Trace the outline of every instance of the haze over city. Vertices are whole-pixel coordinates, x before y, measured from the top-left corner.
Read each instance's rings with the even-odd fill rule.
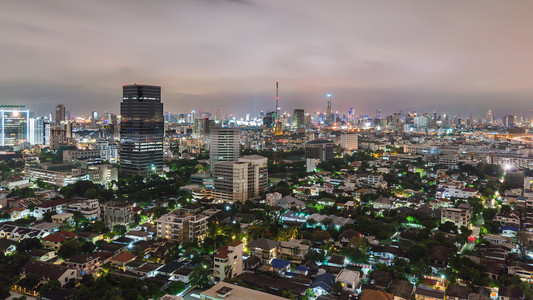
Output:
[[[325,111],[325,93],[333,93],[333,110],[343,112],[353,106],[357,114],[372,114],[379,108],[386,114],[397,111],[444,112],[466,116],[471,111],[479,119],[491,108],[497,118],[510,113],[519,115],[531,109],[533,73],[533,36],[532,1],[316,1],[251,0],[146,1],[16,1],[3,6],[0,12],[2,61],[0,78],[1,104],[23,104],[36,113],[50,113],[57,103],[64,103],[74,115],[94,110],[118,113],[123,85],[138,82],[161,85],[165,112],[186,112],[194,109],[240,115],[272,110],[274,105],[274,80],[280,80],[280,111],[303,107],[308,111]]]

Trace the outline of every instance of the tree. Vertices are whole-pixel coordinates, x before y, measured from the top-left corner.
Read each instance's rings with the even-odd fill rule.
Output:
[[[16,226],[20,226],[24,227],[28,226],[32,223],[36,221],[36,218],[32,216],[29,216],[29,217],[18,219],[14,221],[14,223]]]
[[[77,211],[76,210],[73,214],[73,219],[75,223],[75,230],[78,230],[81,223],[83,223],[87,221],[87,220],[83,215],[81,212]]]
[[[194,268],[190,275],[190,284],[200,289],[203,289],[210,285],[211,281],[210,279],[211,271],[207,266],[199,266],[195,268]]]
[[[103,221],[98,220],[91,224],[91,226],[87,229],[89,230],[96,233],[106,233],[110,230],[109,229]]]
[[[321,262],[325,260],[326,256],[326,255],[325,251],[321,249],[317,249],[309,248],[304,257],[305,260],[307,260],[315,262]]]
[[[157,207],[155,209],[154,207],[152,219],[155,220],[159,219],[162,216],[168,212],[166,207]]]
[[[517,238],[517,245],[519,249],[520,253],[521,259],[525,261],[527,257],[526,252],[526,251],[531,250],[533,245],[529,239],[529,236],[526,231],[518,231],[516,236]]]
[[[180,281],[172,281],[174,282],[170,283],[166,291],[170,294],[172,295],[176,295],[185,290],[186,286],[186,284]]]
[[[19,246],[17,246],[17,250],[20,252],[28,252],[35,249],[41,249],[42,247],[42,245],[39,239],[37,238],[30,238],[26,239],[22,239],[20,242]]]
[[[52,216],[56,215],[58,213],[54,211],[50,211],[43,214],[43,220],[47,222],[52,222]]]
[[[336,281],[333,287],[331,292],[333,293],[331,294],[338,294],[342,293],[343,289],[342,283],[340,281]]]
[[[415,244],[411,246],[407,252],[410,260],[413,263],[417,263],[424,264],[428,262],[429,261],[428,250],[427,246],[426,246],[422,244]]]
[[[59,281],[55,280],[51,280],[47,282],[40,287],[39,291],[41,295],[44,295],[48,293],[61,287],[61,285]]]
[[[311,218],[310,217],[307,221],[308,226],[310,227],[314,227],[317,223],[317,221],[315,219]]]
[[[290,290],[287,289],[283,290],[281,297],[282,296],[283,298],[287,298],[292,300],[296,300],[297,299],[296,297]]]
[[[113,227],[113,232],[120,236],[124,236],[126,234],[127,230],[126,226],[122,225],[116,225],[114,226]]]
[[[457,227],[454,223],[450,221],[446,221],[446,222],[438,226],[439,230],[444,232],[451,233],[457,233]]]
[[[362,254],[366,254],[366,252],[370,247],[368,240],[362,237],[355,236],[349,240],[348,246],[355,249],[359,250]]]
[[[81,253],[81,246],[78,240],[76,239],[72,239],[64,242],[63,243],[60,247],[57,253],[61,258],[65,259],[75,254],[77,254]]]
[[[329,228],[332,227],[333,223],[333,220],[330,218],[326,218],[324,219],[323,219],[321,223],[322,223],[322,224],[325,228]]]

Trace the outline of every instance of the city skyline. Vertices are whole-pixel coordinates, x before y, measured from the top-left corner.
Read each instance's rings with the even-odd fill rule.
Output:
[[[380,108],[386,114],[396,111],[445,111],[467,115],[471,110],[480,117],[490,108],[498,116],[531,110],[533,69],[528,58],[533,49],[533,40],[527,30],[533,25],[528,13],[533,7],[531,1],[515,1],[512,6],[496,1],[469,1],[458,5],[440,1],[374,2],[344,1],[335,4],[316,1],[214,1],[204,0],[185,3],[157,2],[144,5],[132,1],[94,4],[62,1],[52,3],[14,2],[0,12],[0,18],[7,29],[0,44],[6,57],[0,81],[3,104],[22,104],[41,114],[52,112],[57,103],[62,103],[74,114],[90,111],[108,111],[117,113],[121,95],[120,85],[141,82],[163,85],[166,111],[219,110],[224,114],[269,111],[275,106],[273,81],[280,80],[280,111],[304,108],[308,111],[325,111],[325,93],[333,93],[333,111],[342,111],[352,106],[357,113],[371,113]]]

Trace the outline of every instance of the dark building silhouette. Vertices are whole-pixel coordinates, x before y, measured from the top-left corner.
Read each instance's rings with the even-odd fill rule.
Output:
[[[55,122],[56,124],[60,124],[61,122],[66,120],[66,115],[65,108],[63,104],[59,104],[56,106],[55,117]]]
[[[315,140],[309,142],[305,144],[305,159],[317,159],[321,161],[326,161],[334,158],[335,152],[335,147],[332,141],[328,140]]]
[[[163,105],[161,101],[161,86],[135,84],[135,85],[123,85],[123,102],[121,103],[120,152],[120,161],[121,173],[128,176],[141,175],[139,176],[147,177],[153,174],[161,175],[163,164],[163,150],[164,128]]]

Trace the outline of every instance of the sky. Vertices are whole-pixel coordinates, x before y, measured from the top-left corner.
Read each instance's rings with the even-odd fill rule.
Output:
[[[23,104],[38,113],[52,112],[56,104],[61,103],[73,114],[88,114],[92,111],[119,113],[123,84],[141,83],[162,85],[162,98],[166,111],[177,113],[197,110],[239,115],[275,109],[275,79],[280,81],[280,107],[283,112],[303,107],[307,112],[325,111],[327,93],[333,93],[333,110],[344,114],[352,106],[356,113],[374,115],[378,108],[387,114],[398,111],[437,112],[483,117],[489,108],[499,118],[508,113],[528,116],[533,107],[533,0],[498,1],[490,0],[178,0],[93,0],[89,1],[63,0],[20,0],[3,2],[0,16],[0,104]]]

